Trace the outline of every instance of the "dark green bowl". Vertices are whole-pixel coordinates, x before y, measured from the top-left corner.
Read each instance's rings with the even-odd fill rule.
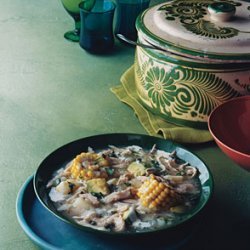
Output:
[[[203,161],[193,153],[170,141],[146,135],[132,134],[103,134],[80,139],[67,144],[59,148],[46,157],[39,166],[34,177],[34,189],[37,196],[41,203],[52,213],[60,219],[77,227],[87,232],[91,232],[105,237],[109,236],[126,238],[131,237],[148,236],[154,234],[166,233],[172,240],[177,231],[179,236],[184,237],[188,231],[190,232],[193,226],[196,225],[201,215],[213,192],[213,179],[210,171]],[[182,220],[178,220],[178,222],[170,226],[163,227],[159,229],[145,232],[112,232],[102,231],[80,225],[72,220],[70,220],[57,211],[53,203],[49,197],[49,191],[46,187],[47,183],[51,179],[54,172],[64,166],[78,154],[86,150],[90,147],[97,151],[104,149],[111,145],[120,147],[124,146],[137,145],[150,150],[155,143],[158,149],[159,149],[169,152],[176,150],[177,156],[199,169],[200,173],[200,179],[202,187],[202,192],[199,200],[196,206],[184,216]]]

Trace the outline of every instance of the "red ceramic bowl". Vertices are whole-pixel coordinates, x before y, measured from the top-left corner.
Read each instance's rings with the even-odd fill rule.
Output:
[[[220,105],[212,111],[210,115],[208,120],[208,124],[209,130],[215,140],[217,144],[225,154],[242,167],[250,172],[250,96],[244,96],[242,97],[234,98]]]

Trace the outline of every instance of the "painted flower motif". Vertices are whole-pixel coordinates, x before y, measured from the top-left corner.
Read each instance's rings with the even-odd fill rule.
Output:
[[[181,1],[177,3],[170,6],[165,5],[160,9],[165,11],[167,20],[175,20],[175,18],[179,18],[182,23],[191,23],[198,20],[206,15],[206,7],[199,3],[197,3]]]
[[[170,106],[171,102],[175,101],[174,100],[175,93],[176,89],[176,87],[174,83],[175,78],[177,78],[179,74],[172,75],[171,73],[167,72],[163,69],[161,69],[158,67],[153,67],[148,70],[145,80],[144,86],[147,91],[148,91],[148,95],[149,97],[156,106],[158,108],[160,107],[165,109],[165,105]]]
[[[230,27],[218,27],[216,23],[203,19],[203,17],[207,15],[207,9],[209,5],[216,2],[216,0],[208,0],[204,1],[196,0],[176,0],[174,4],[166,4],[160,7],[158,11],[164,11],[166,16],[165,18],[170,21],[174,21],[174,20],[178,19],[186,29],[191,32],[200,36],[209,37],[215,39],[226,39],[232,37],[237,36],[239,32],[237,29]],[[234,1],[226,0],[220,0],[218,3],[222,3],[224,1],[228,5],[232,5],[236,7],[242,5],[239,3]]]

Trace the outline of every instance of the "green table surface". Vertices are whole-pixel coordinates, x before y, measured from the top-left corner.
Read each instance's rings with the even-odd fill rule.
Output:
[[[37,249],[22,230],[16,218],[15,204],[18,191],[26,179],[35,172],[40,162],[53,150],[71,141],[87,136],[106,133],[125,132],[147,134],[129,107],[119,101],[110,91],[110,87],[119,84],[120,77],[125,70],[134,63],[134,49],[116,41],[113,53],[106,55],[94,55],[87,53],[76,43],[71,43],[63,38],[64,32],[73,28],[73,21],[63,8],[60,0],[15,0],[13,1],[1,1],[0,18],[0,129],[0,249]],[[215,185],[214,194],[205,217],[204,222],[197,237],[202,243],[199,249],[249,249],[250,241],[250,174],[239,167],[223,154],[214,142],[205,144],[193,145],[185,145],[201,157],[209,166],[214,177]]]

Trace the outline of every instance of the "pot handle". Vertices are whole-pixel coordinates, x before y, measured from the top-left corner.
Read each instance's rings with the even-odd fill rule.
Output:
[[[228,21],[235,15],[236,10],[235,6],[227,2],[222,2],[222,1],[220,2],[215,2],[209,5],[208,7],[208,11],[211,17],[211,19],[216,20],[214,21],[219,21],[223,22]]]

